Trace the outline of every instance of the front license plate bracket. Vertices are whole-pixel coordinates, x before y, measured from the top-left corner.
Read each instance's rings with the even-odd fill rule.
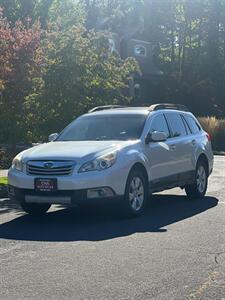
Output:
[[[34,183],[35,189],[35,191],[40,192],[53,192],[57,191],[57,179],[43,178],[36,178]]]

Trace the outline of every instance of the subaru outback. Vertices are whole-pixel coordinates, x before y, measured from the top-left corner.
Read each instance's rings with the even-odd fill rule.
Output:
[[[101,199],[105,201],[116,198],[119,202],[119,208],[124,208],[129,215],[137,216],[144,212],[148,198],[153,193],[176,187],[184,188],[189,198],[203,198],[206,192],[208,180],[213,168],[213,156],[209,134],[204,131],[195,117],[183,105],[165,104],[157,104],[149,107],[129,107],[109,106],[97,107],[74,121],[59,134],[50,135],[48,143],[38,145],[22,152],[15,157],[8,174],[9,184],[9,193],[10,197],[20,202],[21,206],[25,212],[35,215],[44,214],[52,204],[73,205],[79,205]]]

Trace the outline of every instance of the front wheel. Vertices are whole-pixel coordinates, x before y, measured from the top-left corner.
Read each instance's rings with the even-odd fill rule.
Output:
[[[199,161],[196,168],[194,182],[192,185],[187,185],[185,188],[186,193],[188,197],[193,198],[203,198],[205,195],[207,190],[208,182],[208,177],[207,166],[205,162],[203,161]]]
[[[124,200],[125,211],[128,216],[137,216],[143,213],[145,209],[148,195],[148,185],[146,177],[142,171],[138,169],[132,171],[131,172],[128,177],[126,185],[125,195]]]
[[[33,216],[40,216],[44,214],[48,211],[51,206],[51,204],[47,204],[31,203],[22,202],[21,205],[22,209],[27,213]]]

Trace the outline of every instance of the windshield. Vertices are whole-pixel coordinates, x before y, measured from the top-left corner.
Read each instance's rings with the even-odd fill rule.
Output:
[[[140,138],[146,119],[146,115],[118,115],[114,116],[110,115],[106,115],[102,116],[94,116],[82,117],[78,119],[69,125],[60,135],[56,141],[76,141],[99,140],[134,140]]]

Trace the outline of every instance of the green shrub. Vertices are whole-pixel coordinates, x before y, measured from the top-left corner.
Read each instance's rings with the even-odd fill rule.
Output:
[[[7,151],[0,149],[0,169],[8,169],[10,167],[12,160],[15,156],[15,153],[11,153],[10,151]]]

